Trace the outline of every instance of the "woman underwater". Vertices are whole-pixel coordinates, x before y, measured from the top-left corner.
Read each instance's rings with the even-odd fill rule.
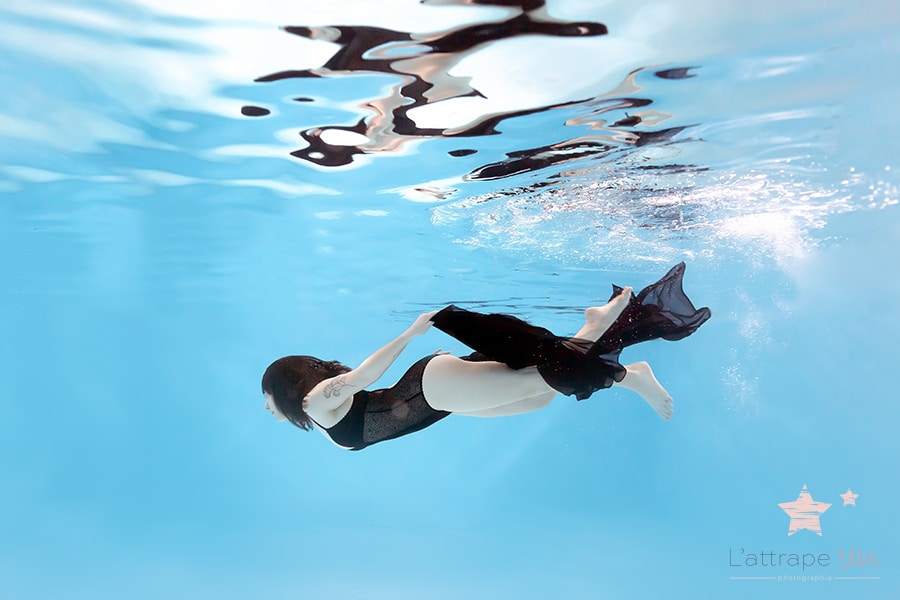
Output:
[[[531,412],[547,406],[558,392],[584,400],[598,390],[616,385],[637,393],[666,421],[673,413],[672,400],[645,361],[622,366],[617,357],[626,346],[653,339],[678,340],[690,335],[712,315],[708,308],[695,309],[681,287],[685,266],[683,262],[635,296],[631,289],[614,286],[612,299],[605,305],[586,309],[584,326],[572,337],[561,337],[509,315],[477,313],[451,306],[421,315],[406,331],[362,362],[356,369],[308,356],[288,356],[274,361],[261,379],[266,408],[280,421],[287,420],[306,431],[315,427],[340,447],[356,450],[423,429],[451,414],[480,417],[497,417]],[[437,353],[417,361],[391,388],[365,391],[387,371],[412,338],[425,333],[433,325],[476,351],[463,358]]]

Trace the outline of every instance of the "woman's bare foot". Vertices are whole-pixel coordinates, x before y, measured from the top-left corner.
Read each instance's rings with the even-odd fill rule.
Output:
[[[671,397],[658,381],[648,363],[644,362],[639,362],[626,366],[626,376],[618,385],[637,393],[663,418],[668,421],[673,413],[673,402]]]
[[[616,296],[603,306],[591,307],[585,310],[585,325],[575,335],[576,338],[587,339],[593,341],[597,341],[615,321],[627,306],[631,299],[632,295],[632,287],[625,287],[621,293]]]

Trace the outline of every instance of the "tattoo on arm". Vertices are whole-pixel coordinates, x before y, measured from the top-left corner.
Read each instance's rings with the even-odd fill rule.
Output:
[[[345,375],[340,375],[327,383],[323,391],[324,396],[327,398],[336,397],[340,397],[342,389],[349,385],[345,380]]]

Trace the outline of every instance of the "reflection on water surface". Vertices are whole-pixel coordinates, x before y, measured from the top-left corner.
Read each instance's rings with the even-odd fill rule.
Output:
[[[544,2],[507,2],[425,2],[432,5],[490,5],[508,9],[507,19],[484,21],[433,32],[419,33],[364,25],[286,26],[285,32],[307,39],[335,44],[335,53],[318,68],[285,70],[258,77],[259,83],[287,85],[295,102],[316,103],[311,85],[297,80],[385,75],[391,78],[383,96],[362,100],[358,107],[365,115],[354,124],[323,124],[303,129],[298,133],[307,145],[291,152],[293,156],[326,168],[348,165],[361,155],[400,152],[411,142],[437,138],[459,139],[461,146],[446,153],[452,157],[468,156],[479,152],[462,139],[498,134],[504,121],[545,112],[555,114],[556,129],[566,126],[564,137],[548,144],[508,151],[505,159],[492,161],[468,173],[467,180],[497,179],[587,157],[604,156],[619,148],[667,143],[685,127],[658,128],[671,115],[649,107],[655,102],[641,93],[638,77],[646,74],[670,81],[694,77],[691,67],[634,70],[615,89],[587,98],[529,105],[498,98],[505,90],[486,91],[466,72],[477,71],[479,57],[489,46],[530,36],[592,38],[608,34],[608,26],[598,22],[572,22],[551,17]],[[271,114],[266,107],[248,105],[242,108],[243,115],[255,117]],[[577,54],[564,56],[565,60],[578,60]],[[542,52],[540,45],[530,47],[531,52]],[[520,105],[514,109],[497,108],[504,105]],[[534,73],[536,81],[548,74]]]

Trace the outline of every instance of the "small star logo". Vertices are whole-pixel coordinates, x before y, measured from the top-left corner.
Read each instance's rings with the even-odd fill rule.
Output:
[[[851,505],[852,506],[856,506],[855,501],[859,495],[852,492],[849,487],[845,494],[841,494],[840,496],[843,500],[843,506]]]
[[[807,529],[822,537],[820,519],[821,515],[831,507],[831,503],[818,502],[814,500],[808,490],[805,484],[795,501],[777,504],[790,518],[788,537],[803,529]]]

